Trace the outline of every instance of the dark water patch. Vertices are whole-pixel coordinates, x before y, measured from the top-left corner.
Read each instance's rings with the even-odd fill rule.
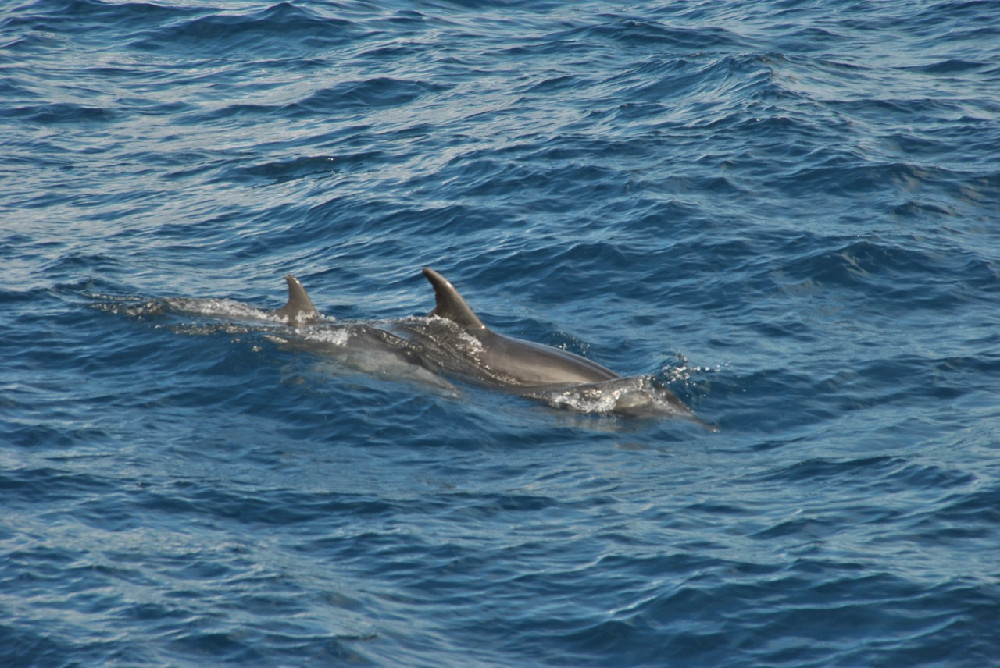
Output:
[[[965,300],[965,296],[982,288],[990,289],[993,279],[979,261],[953,249],[942,250],[910,244],[908,248],[900,246],[892,247],[877,239],[866,241],[856,241],[809,256],[799,257],[781,269],[782,273],[792,278],[830,287],[837,287],[851,290],[875,288],[885,290],[894,296],[894,301],[925,308],[948,308]],[[962,275],[962,280],[956,284],[953,278]]]
[[[49,125],[53,124],[102,123],[114,122],[118,116],[118,111],[101,107],[86,106],[73,103],[55,103],[51,104],[36,105],[8,108],[4,114],[25,121]]]
[[[833,485],[845,488],[852,488],[872,486],[887,494],[908,491],[942,494],[944,490],[959,487],[965,487],[974,482],[974,477],[967,472],[958,470],[950,470],[931,464],[922,464],[895,457],[869,457],[860,459],[842,460],[819,459],[799,462],[787,467],[764,474],[762,480],[799,485]]]
[[[292,180],[311,177],[320,177],[331,172],[339,171],[353,165],[363,165],[368,159],[380,157],[376,154],[353,156],[333,156],[321,155],[295,158],[236,168],[227,171],[227,177],[236,180],[253,182],[259,180],[267,182],[282,183]]]
[[[166,21],[182,19],[193,14],[192,10],[153,3],[137,2],[105,2],[101,0],[58,0],[54,2],[28,2],[16,13],[6,16],[1,24],[14,31],[31,30],[48,33],[66,33],[78,38],[92,37],[94,44],[116,39],[120,33],[141,32]]]
[[[976,61],[969,61],[961,59],[948,59],[927,65],[909,68],[913,71],[935,75],[940,75],[958,73],[963,73],[971,71],[981,70],[988,67],[988,63]]]
[[[744,45],[741,39],[735,34],[723,28],[707,27],[689,28],[673,27],[660,22],[619,15],[605,15],[600,17],[601,21],[595,25],[577,29],[561,36],[564,40],[568,38],[612,44],[621,48],[646,49],[651,47],[699,52],[709,50],[735,49]]]
[[[326,16],[310,8],[283,2],[253,12],[206,14],[164,24],[154,29],[147,29],[147,34],[131,42],[130,46],[140,50],[156,52],[171,52],[179,49],[189,54],[206,55],[230,55],[240,52],[256,53],[288,53],[288,35],[294,35],[294,47],[297,52],[314,52],[351,42],[364,36],[365,32],[352,21]]]
[[[346,112],[396,106],[408,104],[427,94],[444,90],[444,87],[418,81],[382,77],[378,78],[345,82],[312,94],[304,99],[284,107],[284,112],[293,116],[321,114],[342,114]]]
[[[967,21],[978,14],[982,7],[981,3],[973,1],[954,0],[950,1],[935,2],[913,14],[911,19],[914,26],[919,26],[923,31],[940,39],[942,35],[946,39],[954,38],[953,28],[967,28]],[[983,27],[988,30],[995,30],[996,26],[988,25]]]
[[[955,526],[963,526],[969,528],[976,527],[977,532],[985,532],[981,535],[995,536],[997,532],[997,517],[1000,513],[1000,507],[996,503],[1000,495],[1000,488],[992,486],[976,491],[952,496],[940,509],[926,519],[931,522]]]
[[[200,516],[206,513],[225,519],[234,519],[245,525],[272,524],[288,527],[305,522],[314,522],[321,518],[356,517],[360,514],[378,517],[387,513],[392,506],[376,499],[361,497],[348,497],[320,500],[307,495],[296,499],[294,490],[279,493],[270,498],[238,495],[222,491],[179,485],[174,489],[184,489],[183,498],[185,502],[179,504],[177,495],[167,490],[163,493],[149,492],[143,495],[142,504],[157,512],[183,513],[193,516]]]
[[[5,648],[5,653],[12,666],[26,665],[49,666],[65,665],[65,657],[69,655],[80,656],[81,648],[78,643],[67,640],[66,635],[56,636],[50,632],[42,632],[26,626],[14,625],[2,625],[0,629],[0,640]],[[31,664],[23,662],[23,657],[31,657]]]
[[[884,96],[875,97],[866,95],[862,100],[838,100],[828,101],[824,104],[838,113],[855,119],[872,123],[878,127],[904,123],[916,126],[931,125],[939,123],[947,123],[950,119],[959,118],[966,114],[966,105],[957,100],[919,96],[905,98]]]
[[[0,486],[11,505],[31,504],[43,502],[65,502],[89,494],[103,493],[110,488],[107,482],[88,475],[72,474],[54,468],[40,468],[36,469],[24,469],[6,472],[0,480]]]

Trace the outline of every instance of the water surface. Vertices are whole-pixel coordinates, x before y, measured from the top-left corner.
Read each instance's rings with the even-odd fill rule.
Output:
[[[443,2],[269,2],[26,0],[0,8],[0,556],[0,663],[6,666],[149,665],[982,666],[998,662],[1000,603],[1000,230],[1000,24],[990,2]],[[713,434],[689,422],[578,414],[489,389],[466,388],[458,395],[404,379],[348,372],[320,356],[280,346],[263,333],[198,315],[134,317],[114,307],[164,297],[225,298],[272,310],[283,303],[283,274],[298,274],[323,312],[344,320],[425,315],[434,303],[422,266],[441,270],[494,330],[580,353],[625,375],[654,375],[721,430]]]

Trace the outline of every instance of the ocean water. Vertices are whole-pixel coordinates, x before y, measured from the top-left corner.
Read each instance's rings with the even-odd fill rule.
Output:
[[[995,1],[478,2],[14,0],[0,12],[0,666],[997,666],[1000,659],[1000,14]],[[233,300],[266,310],[283,304],[283,275],[296,273],[323,312],[343,321],[426,315],[434,303],[423,266],[442,271],[496,331],[574,351],[626,375],[652,375],[720,431],[682,420],[647,420],[565,410],[484,387],[449,392],[406,377],[346,368],[318,353],[281,346],[268,331],[204,313],[144,313],[132,306],[165,297]]]

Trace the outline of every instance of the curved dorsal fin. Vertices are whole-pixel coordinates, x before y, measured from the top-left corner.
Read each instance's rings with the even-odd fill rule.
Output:
[[[320,315],[304,288],[295,276],[288,274],[285,278],[288,285],[288,300],[285,306],[275,311],[275,315],[286,318],[289,325],[295,326],[300,323],[309,322],[317,319]]]
[[[435,290],[436,306],[430,315],[448,319],[470,330],[485,330],[487,326],[483,324],[450,282],[433,269],[424,268],[423,273]]]

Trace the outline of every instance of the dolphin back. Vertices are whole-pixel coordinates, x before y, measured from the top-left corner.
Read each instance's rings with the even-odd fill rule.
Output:
[[[593,383],[620,378],[617,374],[595,362],[565,350],[501,335],[490,331],[483,340],[482,360],[489,367],[514,385],[529,386],[562,385],[576,383]]]

